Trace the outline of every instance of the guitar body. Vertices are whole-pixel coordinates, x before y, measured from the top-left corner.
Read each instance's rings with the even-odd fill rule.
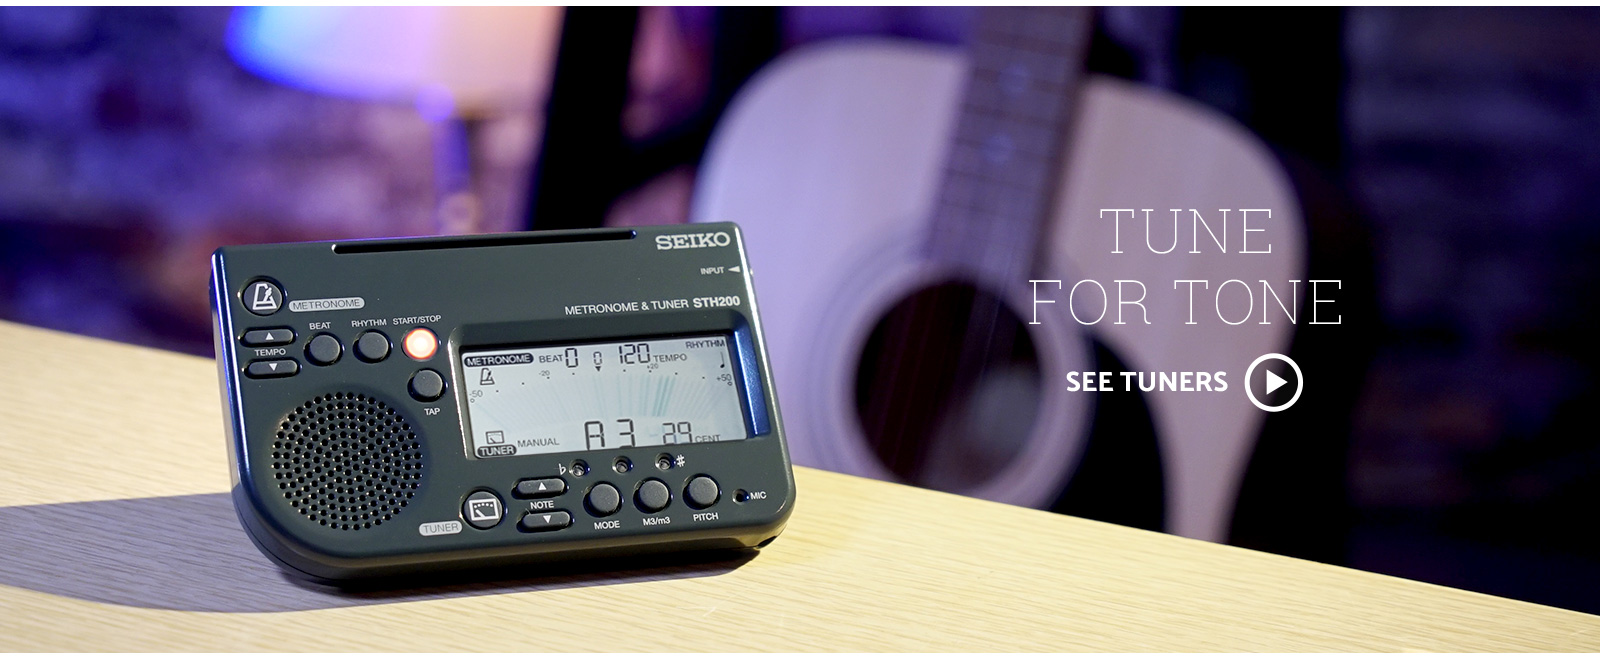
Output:
[[[1094,416],[1094,394],[1066,390],[1066,373],[1094,369],[1091,337],[1110,347],[1132,370],[1229,372],[1227,392],[1145,392],[1163,456],[1168,531],[1217,542],[1225,538],[1240,480],[1264,416],[1244,395],[1244,371],[1259,354],[1286,351],[1294,328],[1273,305],[1263,326],[1260,278],[1288,299],[1289,280],[1302,280],[1300,303],[1305,306],[1303,230],[1298,202],[1271,154],[1254,137],[1212,110],[1122,81],[1091,76],[1083,84],[1055,207],[1031,278],[1063,280],[1064,289],[1040,288],[1058,304],[1040,307],[1039,324],[1027,326],[1037,352],[1040,402],[1032,427],[1003,451],[1014,456],[981,478],[945,488],[961,493],[1035,508],[1050,506],[1072,475]],[[921,254],[967,73],[967,60],[959,50],[890,41],[861,40],[802,49],[770,65],[739,94],[717,128],[704,161],[691,213],[694,221],[738,221],[743,227],[793,458],[799,464],[883,479],[895,479],[863,438],[855,400],[858,362],[875,324],[897,301],[949,273]],[[1081,278],[1103,284],[1113,300],[1099,323],[1081,326],[1068,312],[1067,290]],[[1240,325],[1223,324],[1212,305],[1217,286],[1237,278],[1254,288],[1254,312]],[[1146,249],[1143,215],[1121,221],[1121,253],[1113,253],[1113,224],[1102,208],[1152,208],[1153,244],[1162,249],[1172,240],[1172,208],[1183,209],[1176,250],[1162,255]],[[1202,233],[1197,254],[1190,254],[1189,208],[1198,209],[1215,230],[1223,208],[1230,209],[1225,255]],[[1125,324],[1116,324],[1118,279],[1143,281],[1148,288],[1149,326],[1129,306]],[[979,281],[1026,321],[1032,318],[1030,283],[1024,280]],[[1272,254],[1238,254],[1240,208],[1270,208],[1271,220],[1253,219],[1252,249],[1270,241]],[[1210,288],[1195,287],[1195,324],[1185,324],[1188,308],[1172,280],[1208,279]],[[1078,314],[1088,320],[1102,309],[1098,295],[1082,303]],[[1246,309],[1225,299],[1221,310],[1232,319]]]

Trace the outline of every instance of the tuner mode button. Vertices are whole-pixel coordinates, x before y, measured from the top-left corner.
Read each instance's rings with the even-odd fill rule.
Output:
[[[636,492],[636,502],[641,511],[648,513],[654,513],[663,510],[671,503],[671,493],[666,484],[656,479],[650,479],[643,482]]]
[[[250,362],[246,368],[246,375],[252,378],[276,378],[292,376],[298,372],[299,366],[298,362],[292,359],[275,359],[271,360],[258,360]]]
[[[318,365],[330,365],[338,361],[342,354],[343,347],[339,340],[333,335],[324,333],[317,335],[308,341],[305,350],[308,361]]]
[[[292,343],[295,338],[294,330],[287,328],[273,328],[269,329],[253,329],[245,332],[240,341],[247,346],[255,347],[279,345]]]
[[[572,517],[567,511],[530,512],[521,517],[519,528],[524,531],[533,532],[551,531],[561,529],[571,525]]]
[[[711,506],[718,501],[720,494],[719,486],[710,476],[699,475],[689,480],[684,492],[687,503],[695,509],[703,509]]]
[[[590,513],[597,517],[603,517],[611,515],[617,512],[621,505],[620,491],[614,486],[608,483],[600,483],[591,488],[586,498],[585,503]]]
[[[479,490],[470,494],[464,501],[462,507],[462,517],[473,527],[481,530],[492,528],[499,524],[504,515],[504,508],[499,496],[489,490]]]
[[[442,396],[445,386],[445,382],[439,373],[430,369],[424,369],[416,372],[411,378],[408,386],[411,396],[418,401],[429,402],[437,400]]]
[[[391,346],[386,335],[378,331],[369,331],[360,334],[354,344],[354,350],[358,358],[366,362],[373,363],[384,360],[389,354]]]
[[[521,498],[536,498],[557,496],[565,492],[567,486],[562,478],[541,478],[539,479],[525,479],[518,482],[514,489],[514,495]]]

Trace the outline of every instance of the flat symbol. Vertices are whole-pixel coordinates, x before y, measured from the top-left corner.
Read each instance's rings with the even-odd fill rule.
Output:
[[[481,374],[479,385],[484,386],[494,385],[495,383],[490,370],[491,369],[485,368]]]
[[[1270,394],[1287,383],[1286,381],[1271,371],[1266,372],[1266,392]]]
[[[1278,412],[1288,409],[1298,401],[1303,391],[1305,382],[1302,373],[1296,362],[1284,355],[1275,353],[1264,354],[1253,361],[1246,371],[1244,388],[1247,396],[1252,403],[1261,410],[1268,412]],[[1277,360],[1288,364],[1294,373],[1295,387],[1294,393],[1288,401],[1282,404],[1269,406],[1258,399],[1255,395],[1251,383],[1255,369],[1266,360]],[[1265,389],[1269,394],[1286,384],[1287,381],[1270,370],[1266,370]]]
[[[278,311],[282,305],[282,294],[280,288],[268,281],[256,281],[249,286],[247,293],[249,301],[249,310],[258,315],[269,315]]]

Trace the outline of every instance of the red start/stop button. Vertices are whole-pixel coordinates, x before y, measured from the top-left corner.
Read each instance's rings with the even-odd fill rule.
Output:
[[[419,361],[425,361],[431,359],[437,351],[438,341],[436,334],[428,328],[418,327],[411,330],[405,335],[402,345],[403,351],[410,357]]]

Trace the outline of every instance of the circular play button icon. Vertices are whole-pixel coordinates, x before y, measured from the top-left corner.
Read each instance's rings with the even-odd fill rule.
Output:
[[[1297,402],[1303,390],[1304,383],[1302,373],[1295,361],[1281,354],[1269,353],[1256,358],[1248,368],[1245,377],[1245,391],[1251,402],[1263,411],[1277,412],[1287,409]],[[1293,392],[1287,401],[1274,405],[1265,404],[1255,393],[1256,371],[1267,360],[1274,360],[1286,364],[1292,373]],[[1285,386],[1291,384],[1291,380],[1285,378],[1269,366],[1261,369],[1263,374],[1262,384],[1266,398],[1273,400],[1279,396],[1278,391]]]

